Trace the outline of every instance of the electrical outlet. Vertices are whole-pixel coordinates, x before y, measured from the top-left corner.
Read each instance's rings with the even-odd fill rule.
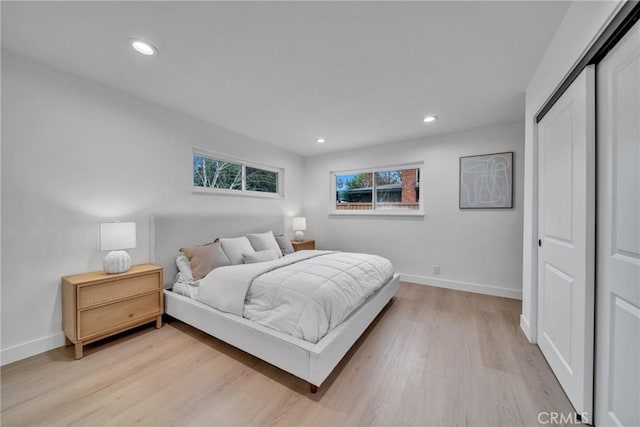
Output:
[[[438,265],[433,265],[433,274],[438,275],[440,274],[440,266]]]

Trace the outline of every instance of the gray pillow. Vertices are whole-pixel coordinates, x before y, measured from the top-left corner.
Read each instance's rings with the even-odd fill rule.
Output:
[[[229,260],[233,265],[242,264],[244,261],[243,254],[250,254],[255,252],[249,241],[247,237],[243,236],[235,238],[220,238],[219,240],[221,244],[223,249]]]
[[[249,264],[262,262],[274,260],[278,259],[277,253],[271,249],[266,250],[258,251],[251,253],[243,254],[243,257],[245,264]]]
[[[215,242],[207,245],[190,248],[181,248],[180,251],[184,253],[189,260],[193,276],[193,280],[199,280],[201,279],[214,269],[222,266],[226,266],[232,264],[223,250],[219,242]]]
[[[286,255],[294,253],[295,251],[290,241],[286,236],[282,235],[275,237],[277,243],[283,255]]]
[[[274,236],[272,231],[258,234],[247,234],[247,237],[255,251],[262,251],[270,249],[274,251],[279,259],[282,255],[282,252]]]

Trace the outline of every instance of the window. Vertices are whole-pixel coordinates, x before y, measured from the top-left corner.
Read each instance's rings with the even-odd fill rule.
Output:
[[[282,188],[283,170],[269,167],[262,166],[216,154],[198,150],[194,150],[193,157],[193,186],[195,192],[210,192],[230,194],[258,195],[272,197],[282,197]]]
[[[331,172],[332,191],[331,214],[350,215],[356,214],[397,215],[423,215],[420,180],[422,169],[421,163],[396,167],[385,167],[366,170],[337,172]]]
[[[242,165],[215,159],[209,158],[194,154],[193,159],[193,164],[194,180],[193,185],[197,187],[214,188],[219,188],[233,190],[242,190]]]
[[[257,191],[271,193],[277,193],[278,173],[272,171],[264,170],[247,166],[245,167],[246,177],[246,191]]]

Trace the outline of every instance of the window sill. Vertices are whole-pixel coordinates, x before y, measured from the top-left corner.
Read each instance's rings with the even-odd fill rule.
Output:
[[[424,217],[424,212],[420,210],[407,212],[409,211],[374,211],[376,210],[364,211],[365,210],[359,211],[355,210],[351,211],[346,210],[344,211],[330,211],[329,216],[371,216],[394,217]]]
[[[233,190],[214,188],[197,187],[193,187],[192,192],[194,194],[200,194],[223,195],[235,196],[250,197],[258,198],[279,199],[284,199],[283,195],[279,193],[270,193],[254,191],[249,191]]]

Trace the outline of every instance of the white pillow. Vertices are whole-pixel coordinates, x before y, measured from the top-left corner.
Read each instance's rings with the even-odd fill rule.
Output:
[[[229,259],[232,265],[242,264],[244,261],[243,254],[249,254],[256,253],[247,237],[243,236],[242,237],[232,238],[219,238],[223,250]]]
[[[277,257],[278,258],[282,257],[282,252],[274,236],[272,231],[259,234],[247,234],[247,237],[255,251],[262,251],[270,249],[273,250]]]
[[[189,259],[183,255],[178,255],[176,259],[176,264],[180,274],[181,274],[184,279],[190,282],[194,280],[192,271]]]
[[[253,253],[243,254],[243,257],[245,264],[249,264],[262,262],[274,260],[278,259],[277,253],[271,249],[266,249],[268,250],[257,251]]]
[[[199,281],[188,280],[183,273],[179,272],[178,272],[174,281],[174,285],[175,287],[176,283],[186,284],[190,286],[199,286]]]

